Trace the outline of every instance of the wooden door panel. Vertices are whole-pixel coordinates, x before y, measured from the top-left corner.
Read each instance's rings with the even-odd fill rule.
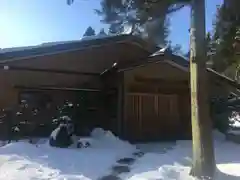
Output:
[[[130,139],[132,139],[132,135],[133,136],[135,135],[135,131],[136,129],[134,128],[134,124],[136,121],[137,117],[135,101],[135,97],[133,96],[127,96],[127,103],[126,101],[127,105],[125,110],[126,112],[126,118],[124,124],[124,132],[125,136],[129,138]]]
[[[128,138],[135,140],[147,140],[145,139],[154,140],[161,139],[169,136],[169,137],[175,134],[179,127],[178,99],[177,95],[143,94],[130,94],[127,96],[126,117],[125,125],[124,125]]]
[[[161,95],[158,97],[159,103],[159,110],[158,115],[162,122],[162,126],[164,126],[164,128],[162,128],[162,135],[171,138],[169,137],[173,137],[179,127],[179,122],[178,107],[177,96],[175,95]]]
[[[126,118],[124,124],[124,133],[126,137],[128,137],[129,140],[134,140],[132,141],[138,140],[141,136],[141,115],[141,98],[140,96],[132,95],[128,95],[127,97],[126,114]]]
[[[141,120],[142,134],[142,138],[145,139],[151,139],[156,136],[156,124],[157,116],[155,106],[155,97],[151,95],[152,96],[147,95],[149,96],[143,96],[141,97],[142,101],[141,108]]]

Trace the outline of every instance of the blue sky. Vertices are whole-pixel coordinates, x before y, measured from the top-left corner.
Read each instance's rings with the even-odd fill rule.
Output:
[[[88,26],[92,26],[97,31],[106,26],[100,22],[100,18],[94,13],[93,9],[98,9],[100,0],[75,0],[75,3],[71,6],[66,5],[66,0],[0,0],[0,48],[4,48],[13,47],[35,45],[45,42],[73,40],[80,39],[85,30]],[[190,11],[188,6],[180,11],[171,15],[171,33],[169,37],[174,44],[181,44],[185,52],[188,48],[189,44],[189,34],[188,32],[190,20]],[[221,4],[223,0],[206,0],[206,21],[207,31],[211,30],[212,24],[216,9],[216,5]]]

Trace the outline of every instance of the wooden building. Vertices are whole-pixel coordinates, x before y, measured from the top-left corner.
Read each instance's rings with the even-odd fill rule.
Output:
[[[191,139],[191,109],[190,100],[189,77],[189,66],[188,61],[181,57],[176,55],[164,53],[156,54],[137,62],[127,63],[120,63],[108,71],[105,75],[106,80],[103,82],[107,82],[106,87],[112,87],[114,85],[118,90],[118,98],[115,98],[118,102],[117,116],[118,122],[113,118],[110,124],[115,124],[116,126],[115,132],[122,135],[126,139],[134,141],[147,141],[185,139]],[[231,94],[229,93],[239,94],[238,90],[240,86],[230,79],[210,69],[206,69],[209,75],[209,96],[216,95],[225,96]]]
[[[138,38],[130,35],[117,36],[52,45],[35,47],[23,50],[4,52],[0,53],[0,108],[11,108],[18,104],[21,99],[26,99],[42,107],[42,119],[49,122],[54,115],[55,109],[48,111],[44,108],[49,101],[54,108],[66,99],[75,102],[79,102],[83,94],[88,94],[88,104],[81,107],[87,112],[86,119],[79,119],[79,126],[88,126],[91,128],[99,126],[111,130],[122,138],[132,141],[143,141],[170,140],[191,138],[189,75],[188,61],[179,56],[164,52],[162,53],[152,54],[158,50],[158,48],[150,45]],[[227,94],[230,92],[238,93],[239,86],[233,81],[208,68],[209,78],[209,88],[210,92]]]

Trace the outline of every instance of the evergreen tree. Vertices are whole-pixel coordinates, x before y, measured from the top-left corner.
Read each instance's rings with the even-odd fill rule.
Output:
[[[102,22],[106,23],[110,25],[109,33],[113,34],[117,34],[124,33],[126,28],[124,27],[132,27],[132,34],[138,35],[142,37],[149,42],[157,44],[166,45],[167,42],[166,37],[168,36],[169,30],[168,31],[169,22],[167,16],[169,14],[176,11],[181,8],[187,3],[191,1],[187,0],[172,0],[174,1],[164,0],[160,1],[152,0],[145,1],[141,0],[124,0],[126,1],[118,0],[101,0],[101,9],[96,10],[97,14],[102,17]]]
[[[107,36],[107,33],[106,35],[105,31],[103,27],[98,34],[98,35],[103,36]]]
[[[216,15],[216,19],[214,23],[214,33],[211,42],[211,49],[213,53],[211,57],[212,65],[213,69],[226,75],[239,82],[240,82],[239,71],[240,73],[240,58],[235,47],[238,28],[240,27],[240,13],[237,9],[237,7],[240,7],[240,0],[225,0],[222,6],[219,7]]]
[[[184,55],[183,51],[182,50],[182,46],[180,44],[172,45],[170,43],[170,47],[168,48],[171,53],[179,54],[180,55]]]
[[[235,39],[234,48],[236,52],[236,55],[240,55],[240,25],[237,30]]]
[[[120,33],[118,32],[123,32],[123,27],[118,25],[119,24],[110,24],[110,26],[108,30],[108,34],[111,35],[115,34],[116,35]]]
[[[95,36],[96,34],[94,29],[90,26],[86,29],[86,30],[83,36],[84,37]]]

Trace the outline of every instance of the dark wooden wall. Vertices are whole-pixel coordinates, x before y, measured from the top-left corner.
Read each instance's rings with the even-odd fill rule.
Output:
[[[178,96],[175,94],[168,94],[134,93],[130,93],[127,95],[126,110],[126,117],[124,125],[125,125],[125,132],[127,137],[134,141],[149,140],[155,141],[160,140],[174,140],[180,134],[181,130],[180,114],[178,103]]]

